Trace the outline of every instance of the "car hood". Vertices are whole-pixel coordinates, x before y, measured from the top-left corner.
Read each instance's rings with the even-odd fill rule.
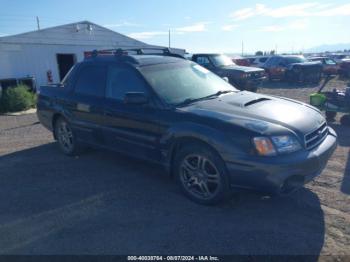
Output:
[[[286,129],[290,130],[301,136],[311,132],[322,125],[325,121],[319,110],[311,106],[291,99],[271,96],[244,91],[240,92],[226,94],[214,99],[201,101],[181,108],[179,109],[189,113],[205,117],[214,118],[243,127],[262,134],[269,134],[279,132]]]
[[[250,67],[234,65],[229,65],[231,66],[227,66],[221,67],[221,69],[229,71],[233,71],[250,72],[264,72],[264,69],[259,68],[255,67]]]

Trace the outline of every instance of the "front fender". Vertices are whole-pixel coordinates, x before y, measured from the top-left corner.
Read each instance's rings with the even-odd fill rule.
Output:
[[[162,154],[167,164],[169,164],[172,158],[172,154],[177,143],[179,141],[183,139],[189,139],[195,141],[200,141],[210,146],[219,153],[219,154],[224,160],[228,158],[228,156],[246,154],[245,150],[237,143],[237,139],[230,137],[227,133],[223,132],[218,129],[207,126],[194,123],[180,123],[175,126],[170,127],[160,139],[160,146]]]

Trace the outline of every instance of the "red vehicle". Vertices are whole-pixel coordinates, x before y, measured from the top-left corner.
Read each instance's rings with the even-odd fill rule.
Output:
[[[270,80],[285,80],[289,82],[319,82],[321,78],[322,70],[322,66],[320,62],[308,62],[303,56],[291,55],[277,55],[269,58],[263,66]]]
[[[233,57],[232,60],[236,65],[243,66],[250,66],[250,62],[249,59],[242,57]]]
[[[326,75],[334,75],[338,74],[339,69],[339,65],[332,59],[328,57],[312,57],[307,60],[311,61],[316,62],[316,61],[321,62],[323,69],[323,73]]]

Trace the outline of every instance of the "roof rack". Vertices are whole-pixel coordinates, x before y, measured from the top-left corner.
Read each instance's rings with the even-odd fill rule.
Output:
[[[185,59],[184,57],[178,54],[174,53],[173,54],[169,48],[157,48],[148,47],[144,48],[132,48],[124,49],[120,48],[116,49],[96,50],[91,51],[93,52],[86,52],[86,57],[89,58],[94,58],[100,56],[104,56],[113,55],[117,57],[122,57],[127,60],[133,60],[129,62],[137,63],[137,60],[132,58],[133,57],[129,56],[129,52],[135,52],[137,56],[138,55],[158,55],[175,57]],[[161,51],[161,53],[157,52],[144,52],[147,51],[151,51],[149,50],[157,51]]]

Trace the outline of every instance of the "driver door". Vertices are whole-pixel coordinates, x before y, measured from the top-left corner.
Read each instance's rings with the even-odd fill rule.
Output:
[[[104,111],[105,117],[105,136],[109,147],[120,152],[153,161],[157,161],[160,159],[159,142],[159,127],[157,119],[157,110],[153,105],[151,99],[151,94],[147,84],[138,71],[131,67],[124,65],[111,65],[108,69],[106,88],[106,99]],[[124,98],[127,92],[143,92],[150,100],[148,104],[141,105],[125,103]]]

